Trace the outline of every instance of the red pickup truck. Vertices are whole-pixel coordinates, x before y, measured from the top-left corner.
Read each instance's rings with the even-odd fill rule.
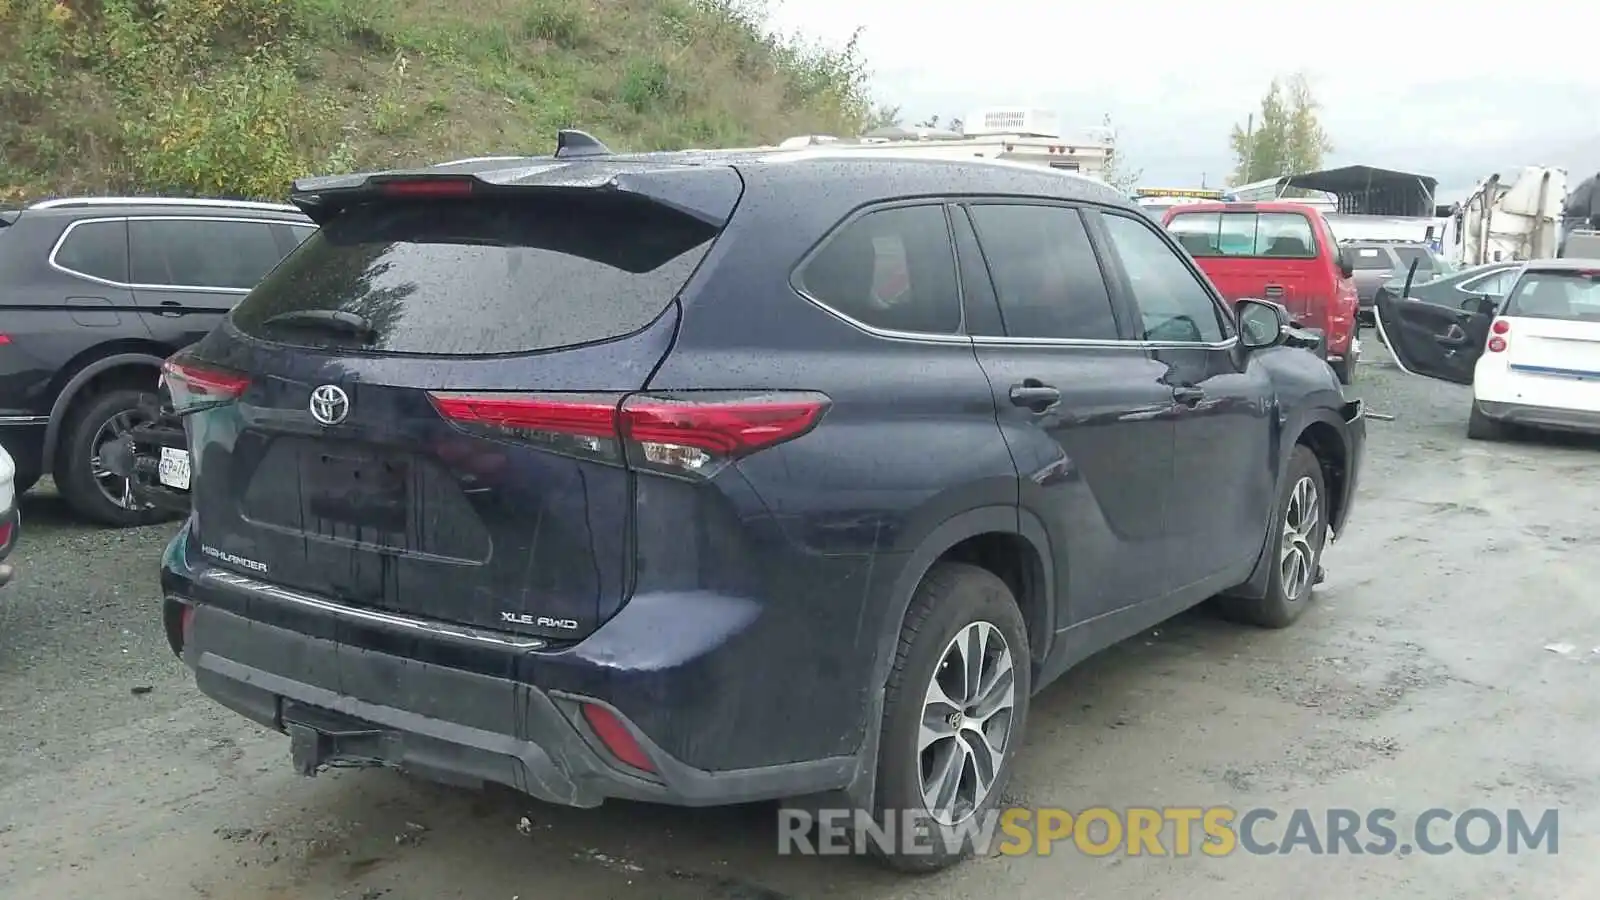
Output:
[[[1228,301],[1257,297],[1282,304],[1302,327],[1321,332],[1325,357],[1343,385],[1352,383],[1359,353],[1356,335],[1359,304],[1352,268],[1322,213],[1312,206],[1290,202],[1201,203],[1178,205],[1168,210],[1162,221]]]

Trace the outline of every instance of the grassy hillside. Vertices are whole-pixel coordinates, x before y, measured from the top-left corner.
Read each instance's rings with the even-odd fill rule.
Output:
[[[742,0],[241,0],[0,0],[0,200],[89,191],[172,192],[274,198],[298,175],[390,166],[467,156],[550,152],[558,127],[584,127],[618,150],[752,144],[807,132],[855,132],[869,114],[864,69],[853,45],[835,52],[768,33],[759,10]]]

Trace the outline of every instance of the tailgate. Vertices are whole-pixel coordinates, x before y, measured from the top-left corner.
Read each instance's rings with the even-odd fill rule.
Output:
[[[336,602],[481,628],[573,639],[591,631],[625,603],[631,590],[634,486],[612,434],[622,398],[640,389],[670,348],[679,315],[676,298],[709,250],[721,225],[649,197],[566,190],[507,198],[410,200],[356,205],[330,219],[238,306],[224,326],[168,366],[175,406],[188,411],[195,540],[214,564]]]

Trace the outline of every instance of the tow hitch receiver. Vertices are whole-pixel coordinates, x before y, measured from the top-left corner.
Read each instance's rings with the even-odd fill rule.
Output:
[[[299,775],[314,777],[323,766],[351,767],[379,767],[387,765],[391,757],[393,735],[384,729],[338,713],[284,701],[281,715],[285,730],[290,737],[292,764]]]

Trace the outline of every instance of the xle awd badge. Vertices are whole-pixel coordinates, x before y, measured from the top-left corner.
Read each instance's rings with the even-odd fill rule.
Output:
[[[576,620],[568,619],[560,619],[543,616],[537,616],[501,611],[502,621],[520,625],[530,625],[545,628],[553,628],[565,630],[575,630],[580,626]]]
[[[347,419],[350,408],[350,400],[345,391],[336,385],[326,384],[316,388],[311,392],[309,406],[310,412],[314,420],[325,426],[337,425]]]

